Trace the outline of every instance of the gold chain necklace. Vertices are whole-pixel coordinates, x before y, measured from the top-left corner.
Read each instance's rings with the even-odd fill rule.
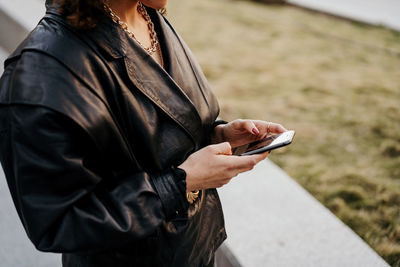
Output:
[[[151,55],[158,50],[158,39],[156,33],[154,29],[154,25],[151,20],[151,19],[146,10],[141,2],[138,3],[137,11],[138,9],[138,11],[143,17],[147,23],[149,33],[151,40],[151,46],[147,48],[136,38],[133,32],[128,29],[128,25],[123,21],[121,20],[119,16],[115,14],[115,13],[105,1],[104,6],[104,8],[106,12],[108,12],[111,18],[116,24],[120,25],[123,30],[133,39],[144,49],[146,50],[149,55]]]

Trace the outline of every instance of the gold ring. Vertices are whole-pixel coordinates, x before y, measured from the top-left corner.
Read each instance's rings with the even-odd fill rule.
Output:
[[[270,132],[270,128],[271,122],[268,122],[267,127],[267,134],[271,133]]]

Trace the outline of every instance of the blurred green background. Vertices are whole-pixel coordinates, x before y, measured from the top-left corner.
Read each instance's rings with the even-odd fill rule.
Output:
[[[253,118],[277,122],[289,129],[295,129],[297,133],[294,144],[271,154],[270,159],[281,167],[358,234],[392,266],[400,266],[400,60],[400,33],[388,29],[351,22],[288,6],[272,6],[248,1],[218,0],[169,0],[167,16],[194,52],[220,101],[222,118],[229,121],[238,118]]]

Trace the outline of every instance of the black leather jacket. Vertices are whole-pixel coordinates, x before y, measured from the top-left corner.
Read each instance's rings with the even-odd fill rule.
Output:
[[[28,236],[39,250],[63,253],[63,266],[207,266],[213,258],[214,252],[226,237],[221,207],[216,190],[204,190],[195,204],[189,206],[185,197],[185,173],[173,167],[183,162],[190,154],[208,144],[219,110],[217,102],[198,64],[185,44],[165,19],[156,11],[148,9],[156,28],[162,47],[165,69],[161,68],[143,49],[107,17],[95,30],[79,32],[68,26],[56,10],[50,8],[45,16],[29,36],[5,62],[5,69],[0,81],[0,158],[15,205]]]

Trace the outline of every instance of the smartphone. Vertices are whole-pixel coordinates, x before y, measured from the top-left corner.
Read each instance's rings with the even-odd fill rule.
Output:
[[[266,152],[281,147],[291,144],[292,141],[295,134],[295,130],[291,130],[278,134],[269,136],[261,140],[256,141],[251,143],[240,146],[234,149],[233,155],[243,156],[247,155],[251,155]]]

